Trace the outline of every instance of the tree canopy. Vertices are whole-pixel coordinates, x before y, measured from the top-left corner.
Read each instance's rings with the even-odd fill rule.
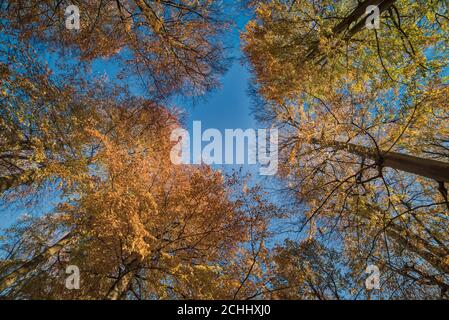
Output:
[[[264,125],[279,128],[279,174],[271,179],[259,180],[240,171],[228,172],[206,165],[173,164],[170,155],[175,144],[170,133],[185,125],[183,112],[171,103],[182,97],[198,97],[218,87],[230,61],[225,35],[234,27],[227,11],[232,4],[211,0],[157,0],[33,1],[9,0],[0,3],[0,205],[8,209],[13,206],[40,211],[34,216],[25,215],[0,233],[0,297],[10,299],[231,299],[447,299],[449,295],[449,192],[449,88],[447,80],[449,58],[448,1],[371,0],[315,1],[262,0],[245,2],[250,19],[240,34],[245,61],[251,73],[250,91],[254,102],[254,116]],[[375,264],[382,272],[380,289],[373,291],[365,286],[366,267]],[[68,30],[65,25],[69,4],[80,9],[80,30]],[[81,274],[80,289],[71,290],[66,287],[67,266],[77,266]],[[368,6],[378,6],[379,27],[367,27],[371,17]],[[108,64],[115,75],[99,76],[93,72],[96,64]],[[38,208],[37,203],[50,197],[57,203]]]

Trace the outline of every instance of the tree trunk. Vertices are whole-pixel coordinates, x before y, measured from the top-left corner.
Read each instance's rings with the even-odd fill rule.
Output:
[[[405,249],[415,254],[425,261],[441,274],[449,274],[449,265],[445,263],[446,253],[433,245],[428,241],[408,232],[402,227],[395,223],[387,223],[385,230],[388,237],[396,243],[403,247]],[[374,205],[369,205],[370,209],[379,213],[382,214],[383,210],[379,207]],[[370,219],[370,215],[359,212],[360,216],[365,219]],[[407,236],[402,235],[407,233]]]
[[[332,30],[335,36],[343,32],[349,28],[351,24],[359,20],[363,16],[366,14],[366,10],[369,6],[374,5],[379,7],[380,12],[382,12],[382,7],[386,6],[388,2],[390,7],[396,0],[366,0],[358,5],[351,13],[336,26]]]
[[[376,149],[362,146],[351,143],[345,143],[336,141],[324,142],[320,141],[317,139],[313,139],[312,143],[320,145],[323,147],[329,147],[337,150],[346,151],[352,154],[358,155],[374,161],[381,167],[386,167],[413,174],[431,179],[440,182],[449,183],[449,163],[423,158],[390,151],[378,153]]]
[[[114,283],[113,285],[106,296],[107,301],[108,300],[119,300],[126,292],[128,290],[132,280],[134,277],[134,272],[129,271],[120,276]]]
[[[369,17],[369,15],[360,20],[366,13],[366,9],[371,5],[378,6],[380,14],[389,9],[397,0],[367,0],[358,5],[351,13],[332,29],[332,33],[331,37],[337,37],[344,33],[345,31],[349,30],[347,34],[342,38],[347,41],[351,39],[354,35],[361,31],[366,26],[366,22]],[[306,60],[316,58],[320,54],[319,51],[318,42],[312,46],[312,48],[306,56]],[[354,27],[350,28],[351,25],[358,21]]]
[[[136,272],[138,270],[141,260],[137,256],[133,255],[132,257],[129,257],[129,262],[125,262],[125,270],[121,273],[119,275],[115,282],[106,295],[106,299],[111,300],[117,300],[122,298],[126,293],[129,289]]]
[[[48,259],[52,256],[59,252],[63,247],[69,243],[72,237],[72,233],[69,233],[53,245],[45,250],[45,251],[34,257],[29,261],[24,264],[9,274],[0,279],[0,292],[8,288],[14,284],[19,278],[19,277],[23,276],[32,271],[41,263]]]
[[[349,40],[355,35],[366,27],[368,17],[370,16],[368,15],[357,23],[354,27],[352,27],[344,38],[345,40]],[[389,9],[396,1],[397,0],[386,0],[382,1],[376,0],[378,1],[366,1],[362,4],[359,6],[363,6],[365,3],[370,2],[374,2],[379,3],[380,1],[380,4],[373,4],[378,6],[380,14]],[[364,7],[366,11],[367,5]]]
[[[431,265],[436,270],[442,274],[449,275],[449,265],[444,262],[444,256],[442,257],[436,255],[429,251],[420,248],[419,242],[417,245],[414,241],[414,235],[409,238],[404,237],[397,232],[391,228],[387,227],[386,233],[390,238],[407,250],[414,253]],[[427,249],[429,244],[426,244]]]
[[[34,170],[28,170],[19,174],[13,174],[6,176],[0,176],[0,195],[2,194],[9,189],[12,188],[20,186],[20,185],[29,183],[33,180],[33,176],[35,172]]]

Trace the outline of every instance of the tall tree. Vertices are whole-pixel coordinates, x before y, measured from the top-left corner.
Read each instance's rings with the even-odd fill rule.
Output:
[[[372,259],[396,271],[397,275],[437,288],[427,292],[435,297],[446,296],[448,282],[447,187],[449,168],[447,157],[448,110],[447,103],[448,91],[443,72],[447,64],[447,3],[443,1],[342,1],[337,3],[330,1],[264,1],[256,5],[256,17],[250,22],[244,35],[245,51],[253,69],[255,88],[263,101],[258,107],[259,117],[285,127],[282,146],[284,160],[282,174],[287,180],[286,188],[305,204],[304,225],[308,225],[311,234],[327,234],[338,230],[344,235],[348,257],[360,264]],[[365,29],[367,18],[364,9],[371,4],[380,5],[380,29]]]
[[[7,298],[147,299],[152,298],[231,298],[238,292],[247,295],[252,286],[252,280],[240,282],[247,269],[242,245],[246,242],[263,241],[268,216],[275,209],[262,201],[256,190],[247,192],[245,198],[232,192],[232,185],[238,186],[238,177],[228,179],[207,167],[175,166],[170,161],[170,154],[173,143],[169,140],[171,131],[178,124],[174,116],[156,106],[149,106],[136,114],[129,106],[107,110],[107,118],[102,119],[104,130],[97,124],[88,130],[97,149],[93,158],[89,175],[78,183],[74,191],[65,194],[70,201],[60,204],[55,213],[28,223],[27,227],[11,228],[11,240],[4,247],[9,257],[2,261],[0,287]],[[77,265],[81,271],[81,289],[71,291],[65,288],[65,270],[68,265]]]
[[[95,93],[86,94],[87,89],[81,89],[80,84],[76,85],[68,78],[53,75],[49,69],[34,57],[35,52],[28,47],[20,43],[13,43],[2,38],[0,45],[1,56],[0,61],[1,72],[0,77],[0,88],[1,92],[0,103],[0,195],[21,186],[38,187],[51,180],[55,181],[59,179],[62,184],[66,184],[73,180],[87,170],[88,156],[84,151],[83,146],[88,138],[83,128],[96,121],[95,98]]]

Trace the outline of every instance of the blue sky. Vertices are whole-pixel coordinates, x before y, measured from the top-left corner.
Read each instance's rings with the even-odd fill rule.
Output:
[[[250,98],[247,93],[250,75],[246,67],[242,65],[242,56],[240,38],[240,33],[244,28],[249,18],[245,13],[239,10],[240,6],[235,4],[240,1],[230,0],[235,5],[229,4],[235,10],[229,10],[229,17],[235,24],[232,29],[227,32],[225,42],[231,46],[229,53],[233,58],[232,64],[228,72],[223,75],[221,88],[213,91],[205,96],[205,100],[194,106],[182,106],[190,113],[189,122],[200,120],[206,128],[214,128],[218,129],[233,128],[254,128],[256,124],[250,114]]]
[[[243,55],[241,49],[240,35],[249,19],[247,11],[243,10],[243,6],[239,0],[229,0],[224,2],[226,6],[227,18],[235,24],[231,29],[226,31],[225,40],[226,45],[230,46],[228,54],[233,59],[228,71],[222,76],[220,88],[208,93],[198,102],[193,105],[184,102],[181,99],[176,105],[187,112],[187,120],[185,124],[192,136],[192,127],[194,121],[201,121],[202,132],[210,128],[218,129],[224,137],[225,129],[255,129],[259,127],[251,113],[251,98],[248,93],[250,78],[250,73],[246,65],[243,64]],[[215,165],[214,168],[229,172],[238,168],[241,166]],[[253,166],[243,165],[244,170],[256,175],[258,166]],[[208,143],[203,143],[203,146]]]
[[[257,125],[250,113],[250,98],[247,93],[249,77],[249,74],[245,67],[240,64],[239,61],[234,61],[229,71],[223,76],[221,88],[207,95],[206,100],[199,103],[193,106],[188,106],[184,105],[183,108],[189,113],[188,121],[188,125],[191,126],[193,121],[201,121],[203,125],[203,130],[207,128],[216,128],[223,132],[225,128],[240,128],[244,129],[249,128],[253,128]]]

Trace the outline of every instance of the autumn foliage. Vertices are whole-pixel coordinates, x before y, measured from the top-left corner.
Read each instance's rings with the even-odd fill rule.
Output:
[[[172,104],[180,97],[197,97],[217,87],[229,61],[225,38],[232,24],[221,1],[159,0],[75,1],[81,12],[79,31],[66,30],[64,10],[72,1],[0,1],[0,192],[2,208],[39,211],[37,215],[22,217],[0,233],[0,297],[8,299],[443,299],[449,298],[449,242],[448,225],[449,203],[449,88],[447,82],[449,22],[448,2],[395,0],[293,1],[274,0],[246,1],[251,17],[241,34],[243,55],[252,74],[251,89],[254,100],[254,116],[262,123],[280,128],[280,175],[264,181],[239,172],[228,173],[205,165],[174,165],[170,159],[172,130],[185,125],[182,112]],[[374,264],[382,270],[381,288],[374,292],[365,287],[366,265]],[[65,284],[67,265],[77,265],[82,273],[80,290],[68,290]],[[380,29],[365,28],[367,5],[380,7]],[[99,62],[113,65],[114,75],[98,76],[93,71]]]

